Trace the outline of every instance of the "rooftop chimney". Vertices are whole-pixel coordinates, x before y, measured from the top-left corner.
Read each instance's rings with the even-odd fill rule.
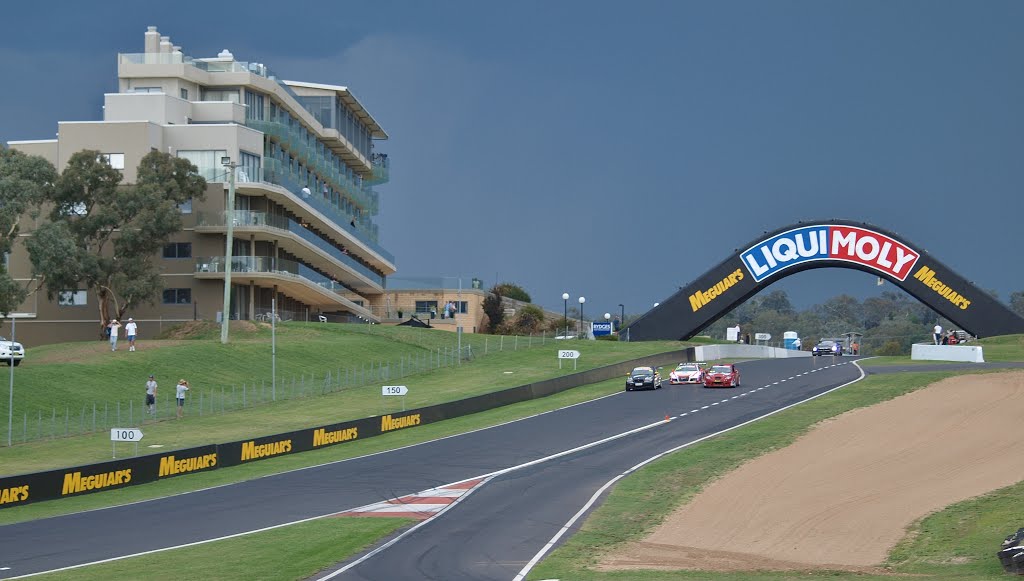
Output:
[[[156,26],[149,26],[145,35],[145,48],[144,52],[147,54],[154,54],[159,52],[160,35],[158,34]]]
[[[169,36],[161,36],[159,46],[159,52],[165,54],[170,54],[172,46]]]
[[[227,49],[225,49],[218,53],[218,58],[224,59],[228,59],[233,60],[233,54]]]

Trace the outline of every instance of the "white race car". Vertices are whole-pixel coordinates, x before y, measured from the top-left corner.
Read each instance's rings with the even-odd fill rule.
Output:
[[[670,385],[694,383],[699,384],[703,383],[705,376],[705,368],[699,363],[681,363],[669,374]]]
[[[5,337],[0,337],[0,363],[7,363],[10,365],[18,366],[25,357],[25,351],[22,344],[14,341],[8,341]]]

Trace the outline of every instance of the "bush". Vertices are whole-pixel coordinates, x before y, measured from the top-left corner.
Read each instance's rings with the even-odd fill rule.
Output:
[[[886,342],[883,346],[876,351],[875,355],[886,356],[897,356],[906,354],[903,348],[897,340],[891,340]]]
[[[596,336],[595,339],[599,341],[619,341],[619,336],[614,334],[609,335],[604,335]]]

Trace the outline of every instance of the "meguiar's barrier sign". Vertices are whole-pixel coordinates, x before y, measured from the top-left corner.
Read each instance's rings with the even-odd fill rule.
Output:
[[[204,446],[37,473],[0,477],[0,509],[34,502],[114,489],[286,455],[354,441],[492,409],[502,406],[547,396],[575,387],[613,378],[639,364],[659,364],[673,363],[683,359],[693,361],[694,352],[691,348],[634,360],[432,406],[417,409],[245,440]],[[116,441],[138,441],[143,435],[136,429],[120,429],[111,436],[125,439]],[[572,351],[577,359],[580,353]]]

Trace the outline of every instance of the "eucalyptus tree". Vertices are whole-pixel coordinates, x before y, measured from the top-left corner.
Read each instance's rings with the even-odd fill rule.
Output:
[[[42,157],[30,155],[7,148],[0,148],[0,254],[7,255],[13,251],[21,233],[22,221],[38,216],[40,204],[51,196],[54,185],[57,180],[57,172],[49,161]],[[0,262],[0,312],[5,316],[21,304],[35,286],[36,280],[23,285],[11,277],[5,260]]]
[[[126,311],[145,302],[153,304],[163,288],[159,270],[155,260],[157,253],[182,226],[180,206],[189,200],[203,198],[206,183],[189,161],[156,151],[149,152],[139,163],[135,184],[122,184],[122,176],[98,151],[84,150],[73,155],[51,191],[49,219],[34,232],[27,243],[34,273],[45,280],[48,299],[53,300],[62,291],[84,289],[96,295],[100,327],[112,318],[121,318]]]

